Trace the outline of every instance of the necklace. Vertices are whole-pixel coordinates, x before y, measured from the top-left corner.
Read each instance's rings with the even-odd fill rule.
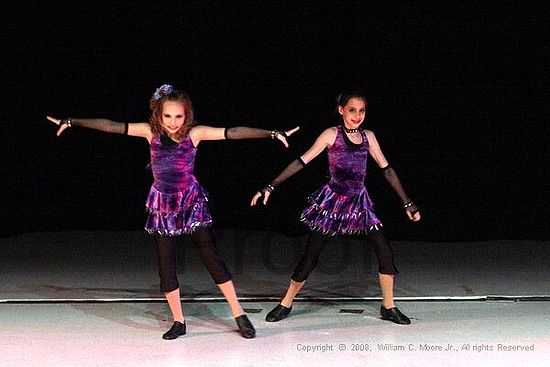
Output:
[[[346,145],[353,151],[358,150],[363,144],[363,137],[360,143],[355,143],[351,141],[351,140],[346,133],[343,134],[343,139]],[[360,129],[346,129],[349,130],[354,130],[358,131]]]
[[[342,125],[345,132],[350,133],[354,133],[359,132],[359,128],[353,129],[349,129],[344,126],[346,125]]]

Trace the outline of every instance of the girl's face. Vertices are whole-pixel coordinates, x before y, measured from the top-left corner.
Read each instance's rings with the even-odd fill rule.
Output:
[[[162,112],[161,127],[169,134],[176,134],[184,124],[186,115],[185,114],[185,109],[183,104],[179,102],[175,101],[164,101],[162,108]]]
[[[364,120],[366,116],[366,104],[364,100],[359,98],[351,98],[344,107],[340,106],[338,108],[339,113],[342,115],[345,126],[350,129],[355,129],[359,127]]]

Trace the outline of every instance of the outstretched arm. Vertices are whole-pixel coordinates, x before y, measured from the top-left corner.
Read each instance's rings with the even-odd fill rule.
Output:
[[[251,206],[256,205],[258,199],[263,196],[263,204],[266,205],[269,197],[276,187],[278,186],[287,179],[302,169],[312,160],[316,157],[326,148],[332,145],[336,136],[336,131],[333,127],[324,131],[317,139],[308,151],[307,151],[301,156],[293,161],[269,184],[254,195],[251,201]]]
[[[381,150],[373,131],[367,131],[367,136],[369,143],[369,152],[380,167],[382,168],[384,176],[390,185],[403,202],[403,206],[409,219],[416,221],[420,220],[421,216],[420,215],[419,209],[408,196],[405,191],[394,169],[390,166]]]
[[[197,146],[201,140],[241,139],[268,138],[280,140],[287,148],[288,146],[287,138],[297,131],[299,127],[286,131],[268,130],[246,127],[216,128],[203,125],[197,125],[189,132],[194,145]]]
[[[60,126],[57,132],[57,136],[59,136],[67,129],[73,126],[78,126],[97,130],[109,133],[121,134],[133,136],[143,137],[150,141],[152,136],[152,131],[149,123],[125,123],[112,121],[107,119],[95,118],[88,119],[80,118],[73,118],[59,119],[51,116],[47,116],[47,119]]]

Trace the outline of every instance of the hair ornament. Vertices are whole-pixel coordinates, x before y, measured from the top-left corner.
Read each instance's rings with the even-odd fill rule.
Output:
[[[153,95],[153,99],[158,101],[160,99],[164,96],[169,94],[173,92],[174,90],[173,86],[172,86],[169,84],[165,84],[156,89],[155,93]]]

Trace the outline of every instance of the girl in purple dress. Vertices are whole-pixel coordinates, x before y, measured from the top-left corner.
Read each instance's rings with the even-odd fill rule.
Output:
[[[369,153],[382,169],[387,180],[403,202],[403,207],[410,220],[417,221],[421,218],[418,208],[406,194],[394,170],[387,162],[372,131],[362,129],[361,125],[366,117],[366,97],[360,93],[341,93],[337,101],[337,109],[342,118],[342,125],[324,130],[309,150],[293,162],[272,182],[254,195],[250,205],[255,205],[262,196],[264,206],[275,188],[289,177],[297,172],[324,150],[328,150],[330,181],[309,196],[309,204],[302,212],[301,219],[310,229],[306,249],[291,278],[290,284],[285,296],[275,308],[267,314],[266,320],[270,322],[280,321],[291,313],[293,299],[301,289],[312,270],[316,267],[320,255],[330,236],[346,234],[364,234],[375,250],[379,265],[379,280],[383,298],[380,311],[382,319],[401,324],[410,324],[410,320],[394,305],[393,292],[394,277],[398,272],[394,262],[392,248],[382,231],[382,225],[375,213],[365,185],[367,157]]]
[[[123,123],[102,119],[84,119],[76,118],[58,119],[50,116],[46,117],[59,126],[58,136],[66,129],[74,125],[109,132],[145,138],[150,143],[151,164],[154,180],[146,202],[148,213],[145,229],[154,236],[158,260],[161,291],[165,293],[174,321],[170,329],[163,335],[163,339],[174,339],[186,333],[186,326],[180,298],[180,292],[176,269],[176,246],[178,235],[190,235],[200,258],[228,302],[241,334],[245,338],[255,338],[255,330],[239,303],[231,275],[219,255],[211,232],[212,220],[208,204],[208,193],[198,182],[193,173],[195,156],[199,143],[203,140],[266,138],[277,139],[288,147],[286,138],[298,130],[298,127],[286,132],[264,130],[245,127],[217,128],[196,124],[191,101],[185,92],[177,90],[169,85],[164,85],[157,89],[150,101],[151,115],[149,123]]]

